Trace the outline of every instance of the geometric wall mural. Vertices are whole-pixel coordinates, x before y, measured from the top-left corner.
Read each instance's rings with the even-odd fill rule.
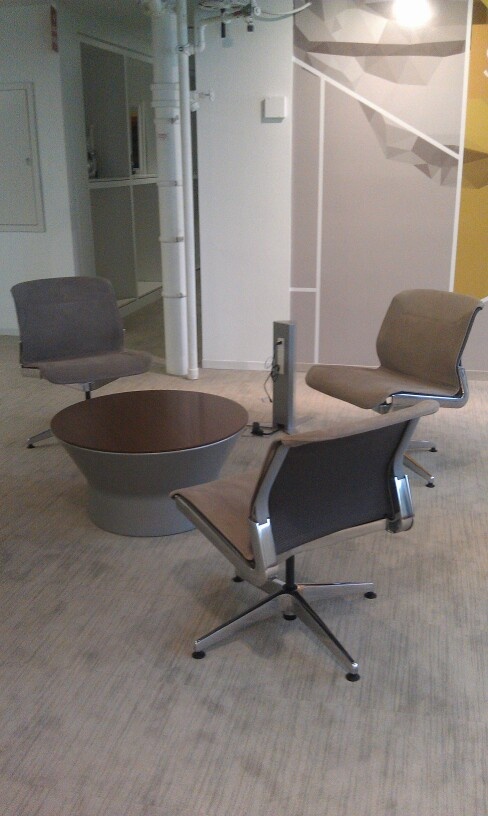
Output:
[[[435,182],[445,185],[456,184],[461,124],[462,88],[468,7],[467,0],[430,0],[431,18],[422,26],[407,26],[397,19],[394,0],[313,0],[311,8],[296,16],[294,31],[294,58],[355,95],[364,104],[364,111],[385,154],[390,159],[410,164]],[[481,171],[483,157],[472,155],[471,159]],[[402,126],[412,129],[410,133],[402,131]]]
[[[480,1],[474,6],[468,92],[466,111],[466,129],[457,253],[454,287],[456,291],[484,298],[488,298],[488,13],[487,4]]]
[[[369,73],[399,84],[414,84],[425,85],[429,83],[438,67],[442,58],[460,53],[464,50],[464,40],[444,41],[426,43],[396,42],[383,42],[383,37],[379,37],[377,42],[340,42],[335,38],[344,30],[341,28],[333,32],[329,41],[310,40],[299,28],[295,37],[295,53],[311,65],[342,80],[351,87],[356,87],[362,73]],[[351,58],[348,63],[343,57]],[[372,33],[369,26],[368,34]],[[397,40],[398,36],[391,39]]]
[[[459,176],[469,0],[429,0],[433,17],[421,26],[409,25],[395,16],[394,0],[312,0],[312,5],[294,17],[294,61],[291,315],[297,324],[297,363],[314,362],[375,365],[375,336],[392,295],[404,288],[452,288]],[[481,200],[488,206],[488,99],[479,94],[473,102],[483,134],[472,131],[465,155],[464,244],[459,243],[458,270],[472,267],[468,254],[471,231],[478,231]],[[457,289],[473,288],[461,273],[455,277]],[[488,246],[480,254],[487,268]],[[485,41],[484,69],[488,70]]]
[[[385,116],[365,105],[362,105],[366,117],[370,123],[386,158],[395,161],[411,165],[431,179],[442,185],[451,186],[456,186],[459,159],[423,138],[395,124]],[[486,160],[485,171],[488,175],[488,156],[482,155]]]
[[[441,143],[455,147],[459,145],[463,68],[466,34],[467,0],[429,0],[434,14],[428,24],[418,27],[402,26],[395,18],[393,2],[360,2],[356,0],[313,0],[311,8],[295,17],[294,46],[295,58],[387,111]],[[448,88],[449,105],[445,96]]]

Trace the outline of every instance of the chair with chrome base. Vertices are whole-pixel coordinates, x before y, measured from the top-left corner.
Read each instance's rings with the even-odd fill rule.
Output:
[[[265,591],[268,596],[250,609],[195,641],[193,656],[199,658],[205,656],[205,650],[248,625],[279,611],[289,620],[297,617],[315,633],[346,672],[347,680],[359,680],[359,667],[308,602],[358,593],[375,598],[373,583],[302,584],[295,580],[295,557],[312,547],[320,547],[383,530],[395,533],[409,529],[414,521],[408,478],[404,473],[403,456],[420,417],[438,411],[438,403],[430,400],[387,415],[372,417],[325,432],[314,432],[285,437],[271,444],[261,470],[196,486],[173,491],[172,495],[180,510],[233,565],[238,576]],[[278,578],[282,563],[285,567],[285,581]]]
[[[94,389],[119,378],[143,373],[149,370],[152,360],[151,355],[145,352],[124,350],[123,325],[112,284],[106,279],[95,277],[63,277],[28,281],[15,284],[11,290],[15,305],[20,333],[20,362],[23,373],[41,377],[52,383],[74,386],[82,389],[88,399]],[[27,447],[34,447],[35,443],[53,435],[49,429],[29,438]]]
[[[461,359],[476,315],[483,307],[483,302],[473,297],[451,292],[426,289],[402,291],[393,298],[382,323],[376,342],[376,349],[380,364],[376,367],[341,365],[314,365],[307,372],[306,383],[315,390],[357,406],[383,413],[429,399],[435,399],[441,407],[459,408],[465,406],[469,396],[467,377]],[[424,479],[429,487],[434,487],[434,476],[410,455],[415,451],[437,451],[432,441],[412,441],[406,456],[406,466]]]

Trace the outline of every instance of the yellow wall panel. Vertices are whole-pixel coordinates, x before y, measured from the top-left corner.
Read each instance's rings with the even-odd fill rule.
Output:
[[[466,124],[465,150],[457,253],[454,291],[483,298],[488,297],[488,23],[472,25],[472,34]]]
[[[488,297],[488,186],[480,190],[463,188],[462,203],[459,230],[459,241],[458,245],[455,290],[481,298]]]

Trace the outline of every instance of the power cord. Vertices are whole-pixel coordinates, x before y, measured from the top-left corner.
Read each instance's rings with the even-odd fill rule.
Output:
[[[266,378],[263,386],[266,394],[268,396],[269,402],[273,403],[273,400],[267,389],[267,384],[271,378],[274,383],[279,375],[280,367],[277,361],[277,349],[279,345],[282,345],[282,340],[280,340],[275,343],[273,352],[273,356],[271,360],[269,373]]]
[[[279,425],[275,428],[272,428],[268,430],[264,430],[263,426],[260,425],[260,423],[256,421],[252,423],[251,430],[251,435],[262,436],[272,435],[283,429],[283,425]]]
[[[282,340],[280,340],[275,343],[270,364],[270,370],[263,384],[264,390],[271,404],[273,401],[272,397],[268,390],[267,385],[270,379],[275,383],[280,371],[280,367],[277,360],[277,347],[282,344]],[[261,424],[255,421],[251,426],[251,435],[264,436],[275,434],[284,427],[279,425],[266,431]]]

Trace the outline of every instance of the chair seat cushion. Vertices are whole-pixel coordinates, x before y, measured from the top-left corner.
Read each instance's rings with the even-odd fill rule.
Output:
[[[372,409],[380,405],[393,394],[400,393],[411,393],[432,396],[453,396],[457,393],[455,388],[437,383],[420,380],[410,376],[391,371],[383,367],[373,368],[357,366],[329,365],[315,365],[310,368],[306,376],[306,381],[309,386],[323,393],[350,403],[365,409]]]
[[[209,524],[214,528],[248,561],[253,561],[254,557],[251,544],[249,522],[251,501],[260,472],[260,470],[253,470],[240,475],[221,479],[208,483],[175,490],[171,494],[172,498],[181,497],[196,510],[204,522]]]
[[[79,358],[50,361],[40,361],[35,364],[39,370],[42,377],[53,383],[67,385],[109,380],[143,373],[149,370],[152,360],[151,355],[145,352],[128,351],[113,352]]]

